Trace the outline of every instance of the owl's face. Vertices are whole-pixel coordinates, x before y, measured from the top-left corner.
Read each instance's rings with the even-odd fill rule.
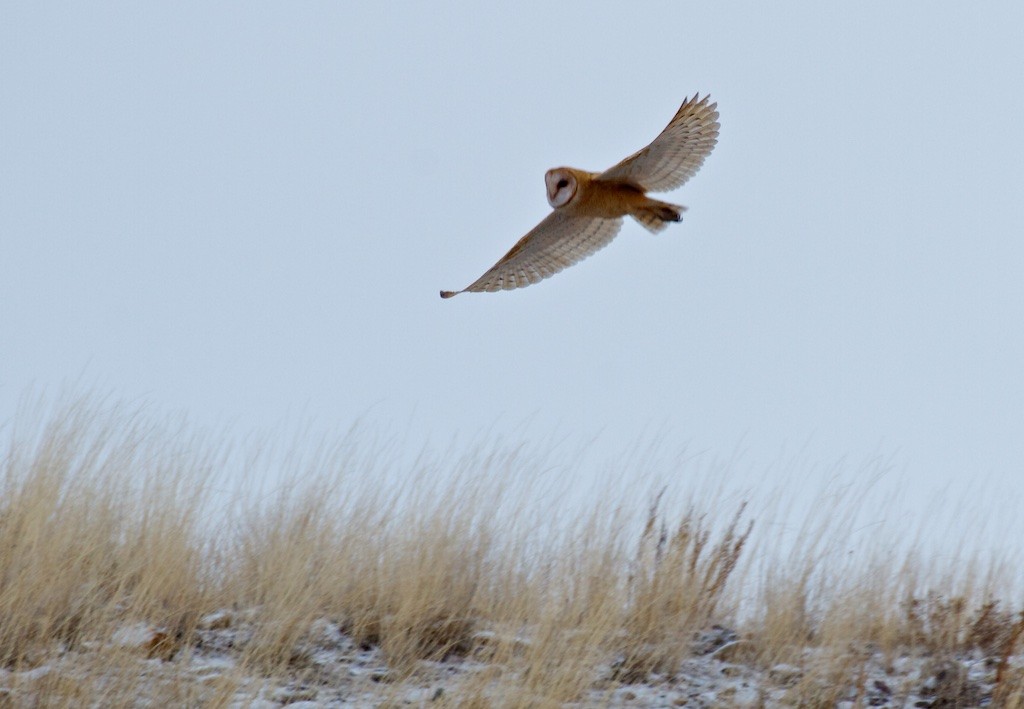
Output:
[[[575,175],[569,170],[565,168],[556,168],[547,171],[545,178],[548,202],[554,208],[562,207],[572,200],[578,190],[578,181]]]

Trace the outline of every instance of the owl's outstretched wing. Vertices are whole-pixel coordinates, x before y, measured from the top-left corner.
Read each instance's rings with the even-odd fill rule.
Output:
[[[699,93],[691,99],[686,100],[665,129],[649,145],[620,162],[600,175],[598,179],[632,182],[646,191],[663,192],[678,188],[695,174],[716,144],[719,130],[717,104],[709,104],[710,95],[699,101]]]
[[[554,211],[517,242],[507,254],[477,280],[461,291],[441,291],[441,298],[449,298],[461,292],[490,292],[520,288],[539,282],[591,255],[605,246],[616,236],[622,224],[622,218],[610,219],[572,216],[560,211]]]

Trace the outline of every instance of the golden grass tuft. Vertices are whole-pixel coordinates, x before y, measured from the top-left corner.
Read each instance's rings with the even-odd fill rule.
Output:
[[[704,518],[692,512],[685,515],[672,530],[658,515],[659,495],[650,509],[628,580],[628,603],[622,631],[627,643],[623,657],[616,667],[616,678],[628,683],[642,681],[653,673],[674,675],[681,661],[688,653],[687,639],[712,624],[730,577],[734,572],[753,529],[752,520],[741,529],[741,519],[746,505],[742,504],[720,538],[714,540]]]
[[[1024,672],[1017,660],[1024,630],[1017,588],[1003,579],[1010,564],[925,561],[913,546],[897,550],[881,534],[850,553],[855,499],[840,493],[807,518],[792,544],[773,539],[760,519],[771,512],[712,496],[672,506],[663,492],[646,501],[609,493],[573,501],[571,480],[546,476],[542,457],[520,447],[480,446],[404,463],[389,444],[375,444],[359,428],[301,454],[232,456],[189,435],[183,426],[156,426],[139,412],[77,401],[13,427],[0,462],[0,703],[11,691],[28,704],[130,706],[165,700],[178,705],[222,706],[259,694],[259,677],[328,687],[345,678],[315,658],[333,643],[323,628],[337,628],[355,647],[377,649],[389,672],[367,691],[398,703],[402,681],[445,659],[468,669],[435,696],[438,706],[560,706],[634,683],[671,682],[703,633],[719,623],[736,630],[729,660],[766,671],[786,662],[787,701],[796,706],[829,706],[853,693],[866,704],[869,665],[915,655],[931,657],[936,691],[954,705],[976,700],[978,689],[945,662],[972,655],[991,658],[998,706],[1023,706]],[[234,667],[199,679],[189,664],[208,650],[214,623],[232,633],[219,651],[233,657]],[[126,629],[142,628],[141,640],[124,641]]]
[[[204,461],[191,459],[190,451],[153,447],[152,431],[137,419],[114,412],[104,413],[78,402],[47,424],[34,442],[12,441],[0,467],[0,666],[13,667],[38,665],[59,647],[75,649],[87,641],[103,641],[113,622],[128,617],[167,629],[177,640],[188,637],[211,588],[204,575],[203,543],[196,523],[203,510],[203,482],[190,477],[198,470],[205,470]]]

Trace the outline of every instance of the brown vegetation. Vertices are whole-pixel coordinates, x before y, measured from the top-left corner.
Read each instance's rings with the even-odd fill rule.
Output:
[[[360,450],[357,431],[306,460],[285,465],[268,493],[230,485],[220,473],[230,456],[120,409],[77,402],[10,432],[0,463],[0,707],[20,696],[27,704],[129,706],[155,696],[183,705],[227,706],[249,677],[313,678],[318,623],[335,627],[358,646],[378,648],[390,669],[379,693],[422,670],[424,661],[456,661],[490,669],[465,674],[437,698],[453,704],[557,706],[625,684],[671,679],[686,659],[702,655],[772,671],[794,706],[828,706],[854,691],[863,702],[870,691],[895,696],[904,690],[868,680],[868,664],[925,654],[934,664],[933,696],[958,707],[980,700],[979,690],[948,662],[972,654],[991,659],[998,705],[1022,706],[1024,673],[1014,659],[1024,632],[1024,616],[1013,599],[1000,598],[997,572],[930,567],[909,552],[901,556],[868,553],[854,561],[830,550],[827,541],[846,532],[841,523],[819,527],[783,561],[771,561],[770,544],[745,504],[694,499],[674,513],[659,495],[645,511],[612,499],[566,515],[556,499],[540,503],[522,451],[470,451],[452,461],[424,463],[406,471],[389,469],[382,451]],[[181,669],[195,655],[209,650],[217,629],[231,624],[233,635],[219,651],[235,660],[230,669],[200,681]],[[231,504],[217,509],[209,502],[227,489]],[[722,636],[704,647],[700,638]]]

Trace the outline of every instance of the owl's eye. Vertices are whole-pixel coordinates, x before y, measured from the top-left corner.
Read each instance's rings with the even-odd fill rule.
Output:
[[[567,180],[563,178],[563,179],[559,180],[556,185],[557,189],[563,189],[568,186],[568,182]]]

